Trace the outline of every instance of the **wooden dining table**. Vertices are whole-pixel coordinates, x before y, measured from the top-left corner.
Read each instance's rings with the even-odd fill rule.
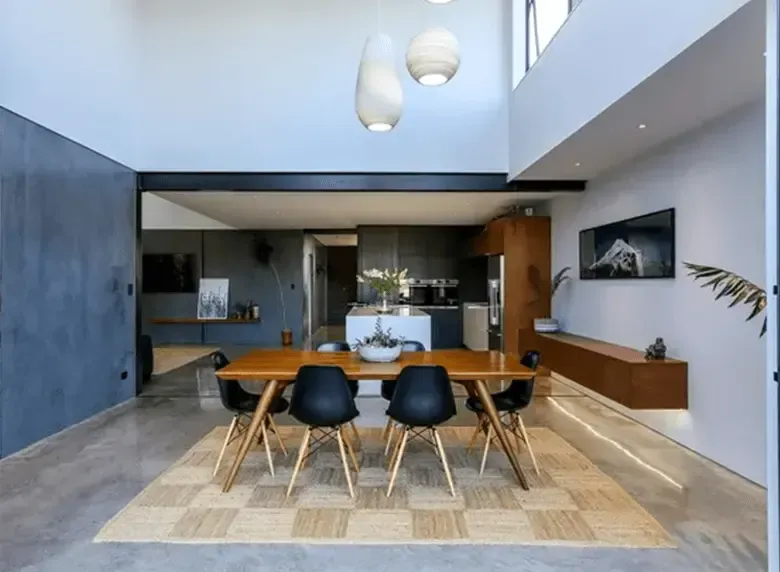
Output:
[[[262,349],[249,352],[215,373],[220,379],[236,381],[266,381],[265,385],[249,427],[244,436],[230,471],[223,485],[223,492],[230,491],[242,464],[249,451],[272,401],[281,394],[285,387],[294,381],[301,365],[335,365],[341,367],[349,380],[395,380],[406,365],[440,365],[446,368],[452,382],[462,384],[470,396],[478,398],[506,456],[509,461],[522,488],[528,491],[528,484],[502,423],[487,385],[488,381],[531,379],[536,373],[520,363],[517,357],[496,351],[475,351],[463,349],[437,350],[422,352],[404,352],[397,361],[389,363],[372,363],[363,361],[355,352],[323,352],[289,349]]]

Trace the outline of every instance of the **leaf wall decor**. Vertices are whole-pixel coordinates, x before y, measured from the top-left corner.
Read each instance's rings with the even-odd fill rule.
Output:
[[[750,321],[766,309],[767,301],[766,291],[757,285],[742,277],[732,272],[715,267],[684,262],[683,265],[688,269],[688,273],[695,281],[706,280],[701,286],[702,288],[711,287],[716,301],[722,298],[730,298],[729,308],[742,304],[750,306],[751,310],[745,321]],[[767,329],[767,320],[765,315],[759,337],[763,337]]]

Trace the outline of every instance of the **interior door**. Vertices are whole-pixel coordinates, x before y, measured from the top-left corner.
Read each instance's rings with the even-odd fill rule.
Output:
[[[346,315],[350,309],[349,304],[357,300],[357,247],[347,246],[333,246],[327,248],[327,325],[345,325]]]

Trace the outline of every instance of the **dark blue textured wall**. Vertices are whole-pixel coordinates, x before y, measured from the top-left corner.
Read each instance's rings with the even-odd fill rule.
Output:
[[[272,269],[260,265],[254,258],[252,247],[252,233],[239,231],[183,231],[149,230],[143,232],[143,252],[148,253],[184,253],[197,255],[199,265],[203,264],[203,278],[228,278],[231,310],[235,303],[244,303],[251,300],[260,305],[262,319],[260,323],[204,325],[205,343],[214,345],[229,344],[277,347],[281,345],[280,331],[284,328],[278,287]],[[269,231],[262,234],[274,249],[272,259],[279,273],[282,284],[289,328],[293,330],[294,341],[301,341],[303,320],[303,231]],[[201,343],[201,325],[157,325],[149,322],[152,317],[196,317],[197,294],[144,294],[142,300],[143,330],[151,335],[154,343]]]
[[[135,172],[0,107],[0,350],[0,456],[6,456],[135,395],[135,314],[134,297],[127,294],[127,285],[134,282],[135,232]]]

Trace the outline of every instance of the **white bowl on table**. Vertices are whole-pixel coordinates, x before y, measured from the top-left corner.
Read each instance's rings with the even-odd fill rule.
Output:
[[[358,349],[358,353],[364,361],[376,363],[387,363],[395,361],[398,359],[402,351],[403,345],[398,345],[391,348],[380,347],[362,346]]]

